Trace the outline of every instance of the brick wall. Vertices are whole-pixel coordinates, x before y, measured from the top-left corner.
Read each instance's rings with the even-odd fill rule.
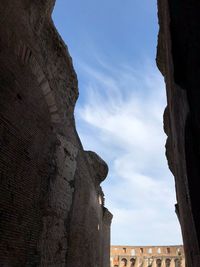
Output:
[[[105,254],[109,256],[109,251],[102,246],[103,239],[109,240],[109,230],[105,231],[108,237],[104,237],[103,224],[104,208],[103,201],[99,204],[100,184],[107,176],[107,164],[94,153],[84,151],[75,128],[74,117],[74,108],[78,95],[78,84],[72,61],[66,46],[58,34],[51,20],[51,13],[54,2],[50,0],[38,2],[27,0],[14,0],[10,2],[1,1],[0,12],[0,236],[0,267],[28,267],[37,266],[48,267],[81,266],[102,267],[102,259]],[[108,266],[108,257],[106,267]]]

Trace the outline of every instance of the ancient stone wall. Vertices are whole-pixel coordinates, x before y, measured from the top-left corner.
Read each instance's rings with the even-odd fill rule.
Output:
[[[109,267],[109,256],[105,248],[109,241],[109,232],[112,216],[104,207],[104,201],[100,183],[105,179],[108,169],[106,163],[93,152],[84,151],[76,131],[73,112],[75,103],[78,97],[78,88],[76,74],[73,68],[72,61],[65,45],[54,27],[51,17],[54,1],[48,0],[35,1],[25,0],[18,0],[8,1],[0,0],[0,237],[0,267],[25,267],[45,266],[60,267],[68,266]]]
[[[184,253],[183,246],[111,246],[111,262],[110,267],[167,267],[185,267],[185,258]]]
[[[168,160],[169,166],[175,177],[177,200],[176,211],[180,221],[183,236],[186,258],[188,267],[200,267],[200,204],[199,184],[200,170],[200,122],[200,90],[200,74],[199,70],[200,60],[200,21],[199,17],[200,1],[173,0],[175,1],[165,0],[158,0],[158,10],[160,29],[158,44],[158,50],[157,63],[160,70],[165,78],[167,93],[167,106],[164,116],[165,131],[168,136],[166,147],[166,153]]]

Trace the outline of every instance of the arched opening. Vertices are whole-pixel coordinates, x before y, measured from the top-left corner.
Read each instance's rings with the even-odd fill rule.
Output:
[[[180,248],[178,248],[177,251],[177,255],[180,256],[181,256],[182,253]]]
[[[165,264],[166,267],[170,267],[171,260],[170,259],[166,259]]]
[[[161,248],[158,248],[157,251],[158,254],[161,254]]]
[[[110,210],[115,210],[119,207],[127,214],[126,205],[130,211],[130,216],[142,216],[142,220],[136,220],[132,217],[126,220],[120,220],[119,216],[114,217],[113,223],[115,227],[111,228],[113,232],[111,243],[119,244],[117,231],[126,233],[120,235],[120,242],[122,246],[127,244],[134,245],[134,240],[128,229],[132,229],[131,222],[136,222],[134,228],[139,230],[135,233],[138,246],[141,232],[146,236],[153,235],[150,229],[154,225],[155,234],[151,240],[156,239],[154,245],[159,245],[159,238],[164,240],[166,221],[159,217],[161,206],[172,206],[167,212],[177,229],[171,229],[177,240],[181,237],[176,215],[172,213],[174,202],[168,205],[168,201],[174,199],[175,192],[170,192],[173,185],[173,179],[170,175],[164,155],[165,137],[163,132],[162,117],[166,103],[163,79],[157,69],[155,60],[156,52],[158,27],[157,18],[157,9],[156,0],[146,7],[146,1],[128,2],[125,9],[112,1],[108,3],[95,4],[91,2],[88,12],[92,18],[98,9],[98,15],[95,21],[95,26],[91,23],[86,26],[87,21],[82,16],[81,8],[77,7],[83,23],[79,24],[72,12],[67,18],[62,3],[58,2],[55,8],[54,19],[56,26],[66,39],[79,77],[80,99],[77,104],[76,110],[77,128],[86,149],[97,151],[110,165],[109,179],[106,180],[103,186],[108,198],[113,199],[107,203],[112,203]],[[95,43],[94,51],[84,50],[83,63],[82,67],[76,52],[83,48],[78,46],[82,42],[77,34],[77,40],[71,33],[71,29],[63,27],[64,21],[69,25],[74,24],[76,32],[82,34],[86,27],[92,37],[104,40],[105,47],[100,45],[101,42]],[[132,38],[129,33],[134,30],[129,26],[135,27],[134,16],[137,20],[137,25],[141,24],[138,16],[139,12],[144,15],[145,19],[140,30],[135,28],[137,37]],[[148,49],[150,58],[147,63],[138,47],[134,47],[137,39],[141,41],[140,45],[142,49]],[[110,33],[118,28],[122,30],[117,35],[124,35],[123,43],[119,37],[112,41]],[[118,18],[113,10],[112,3],[122,16],[123,23],[118,26]],[[127,194],[131,189],[142,214],[138,214],[137,208],[133,204],[132,194]],[[162,226],[163,230],[159,230],[160,234],[155,230],[158,219],[162,221],[157,229]],[[114,28],[109,28],[111,14],[116,25]],[[138,55],[139,66],[129,59]],[[150,216],[146,216],[149,211],[157,217],[156,221]],[[110,195],[113,186],[117,190],[118,194]],[[149,26],[152,33],[151,38],[146,30]],[[165,189],[169,197],[165,197],[161,192]],[[74,4],[70,1],[73,11],[77,11]],[[130,18],[130,23],[126,24],[125,18]],[[114,50],[109,46],[115,42]],[[121,58],[126,57],[122,60],[125,66],[121,66]],[[145,240],[149,246],[153,242]],[[140,156],[136,157],[135,148]],[[129,9],[136,14],[129,14]],[[116,49],[118,54],[112,54]],[[109,50],[110,58],[106,56]],[[132,54],[128,55],[129,48]],[[121,149],[123,144],[126,149]],[[150,50],[146,44],[150,44]],[[148,71],[144,68],[148,65]],[[112,10],[110,15],[108,9]],[[125,186],[120,185],[121,181]],[[123,46],[128,46],[127,50]],[[139,37],[138,32],[142,33]]]
[[[181,261],[182,260],[178,259],[173,260],[175,261],[175,267],[181,267]]]
[[[126,258],[122,258],[124,259],[121,259],[121,262],[120,267],[127,266],[128,260]]]
[[[135,258],[131,258],[130,261],[131,265],[130,263],[130,267],[135,267],[136,259]]]
[[[78,129],[84,144],[87,149],[97,150],[110,164],[110,178],[104,184],[106,193],[110,196],[110,189],[114,186],[117,192],[116,194],[112,194],[113,200],[108,202],[115,203],[115,211],[119,205],[123,212],[124,220],[120,219],[121,215],[114,217],[113,223],[119,222],[120,226],[113,228],[115,232],[112,236],[112,243],[119,244],[118,237],[122,240],[129,240],[127,241],[120,241],[122,246],[123,252],[122,256],[126,252],[123,247],[126,243],[131,245],[131,236],[128,230],[130,222],[134,222],[133,218],[127,219],[129,215],[127,209],[131,210],[130,205],[135,201],[129,201],[127,192],[132,189],[137,203],[141,208],[137,218],[142,216],[142,220],[137,220],[138,225],[133,227],[140,230],[135,232],[138,237],[135,239],[139,247],[144,245],[139,243],[140,238],[139,233],[149,236],[151,232],[149,228],[153,226],[155,233],[151,240],[157,239],[153,245],[159,245],[159,239],[164,240],[163,236],[166,235],[167,220],[159,217],[159,209],[165,213],[163,206],[167,207],[171,206],[169,221],[173,221],[177,229],[170,229],[175,233],[170,236],[177,240],[181,240],[176,215],[172,213],[174,202],[172,201],[169,206],[168,201],[174,199],[174,191],[172,194],[173,179],[167,171],[167,165],[164,158],[165,166],[161,171],[159,160],[164,156],[164,151],[154,154],[155,148],[157,145],[164,148],[165,140],[162,128],[162,114],[166,105],[164,84],[160,74],[155,70],[155,49],[157,45],[157,10],[156,1],[148,8],[151,8],[151,14],[155,14],[146,22],[146,28],[154,21],[153,31],[155,39],[147,43],[152,43],[151,52],[151,61],[153,66],[153,73],[146,73],[144,69],[140,69],[142,75],[137,84],[129,83],[127,87],[138,92],[133,97],[126,87],[126,81],[138,79],[134,75],[138,66],[127,64],[125,70],[118,65],[121,61],[117,58],[123,55],[123,45],[129,43],[130,33],[120,46],[120,55],[113,55],[115,63],[106,57],[100,46],[96,49],[103,53],[95,53],[96,58],[92,58],[92,52],[85,51],[86,57],[82,59],[84,63],[81,67],[78,60],[74,55],[73,57],[80,79],[79,85],[80,87],[80,94],[88,96],[84,99],[82,97],[77,108],[76,118],[81,124],[80,129],[78,124]],[[102,4],[91,5],[88,11],[91,16],[99,11],[97,19],[104,18],[102,24],[107,23],[106,30],[109,28],[110,15],[114,13],[107,14],[108,9],[113,10],[110,2],[105,5],[105,9],[102,9]],[[97,31],[106,44],[109,39],[110,44],[115,43],[115,47],[117,50],[119,38],[114,42],[104,29],[102,36],[102,28],[95,24],[98,28],[96,30],[83,26],[96,36]],[[143,151],[150,143],[154,143],[150,149],[153,154],[141,153],[140,160],[133,155],[135,152],[135,147],[139,147],[139,151]],[[69,40],[69,48],[74,51],[81,42],[76,40],[70,44],[70,32],[66,30],[66,36],[69,36],[66,40]],[[120,144],[124,144],[126,152],[122,155],[109,158],[111,154],[106,152],[111,151],[122,151]],[[159,257],[166,253],[170,255],[170,249],[166,248],[161,249],[153,248],[153,252]],[[141,4],[136,4],[137,13],[142,12],[146,13],[146,5],[140,0]],[[145,256],[145,253],[152,254],[151,248],[148,250],[138,247],[137,253]],[[117,32],[118,37],[122,34],[126,37],[126,27],[121,25],[117,27],[117,16],[116,18],[116,28],[123,28],[123,32]],[[147,98],[151,99],[153,98],[157,101],[146,103],[148,107],[153,107],[147,110],[144,106],[140,109]],[[159,121],[160,133],[154,128],[154,123],[160,115]],[[65,18],[63,7],[60,11],[63,19],[60,19],[60,13],[54,16],[60,21]],[[148,88],[143,82],[147,77],[148,84],[153,84],[152,88]],[[119,12],[123,16],[128,11],[120,7]],[[147,216],[150,211],[158,218],[154,221],[152,216]],[[148,192],[137,190],[138,186],[146,188]],[[64,28],[57,22],[58,29],[64,32]],[[74,21],[75,16],[70,14],[71,19],[67,18],[70,25],[70,19]],[[126,185],[116,189],[121,181]],[[138,99],[141,91],[141,99],[136,104],[134,99]],[[170,196],[164,198],[163,190]],[[147,118],[147,121],[140,121],[140,117]],[[149,171],[145,169],[145,165],[151,166]],[[156,214],[153,211],[153,205],[157,207]],[[157,228],[155,225],[159,220],[162,221]],[[78,32],[83,25],[78,25],[77,30]],[[143,128],[143,125],[150,125],[150,128]],[[89,139],[95,145],[90,147]],[[108,47],[107,51],[113,52],[110,46]],[[151,116],[152,108],[155,112],[152,118]],[[118,233],[123,231],[127,234],[117,234],[118,227]],[[169,241],[170,245],[169,235],[164,239]],[[132,43],[132,46],[137,39],[137,35]],[[136,252],[129,252],[133,257]],[[156,104],[163,101],[162,106]],[[156,82],[151,78],[156,76]],[[129,129],[135,129],[129,134]],[[91,133],[92,131],[95,135],[95,140]],[[149,246],[151,241],[145,241]],[[87,125],[83,130],[83,123]],[[149,92],[153,93],[153,97],[150,96]],[[161,155],[156,160],[157,154]],[[160,234],[155,230],[160,229]],[[141,46],[147,42],[141,42]],[[133,108],[127,110],[127,106]],[[140,111],[144,108],[144,114]],[[109,190],[105,187],[109,184]],[[115,5],[116,11],[119,6]],[[161,91],[163,93],[162,97],[160,98]],[[85,18],[83,18],[83,24],[85,23]],[[81,14],[81,9],[77,11]],[[109,29],[111,34],[113,29]],[[136,114],[134,108],[137,107]],[[133,156],[134,160],[128,156]],[[103,146],[107,149],[102,150]],[[153,134],[150,133],[153,128]],[[163,137],[159,139],[162,133]],[[151,142],[144,140],[153,140]],[[138,131],[134,132],[137,127]],[[172,224],[168,225],[173,228]],[[141,65],[145,65],[144,61]],[[131,185],[127,185],[130,181]],[[174,239],[171,243],[175,243]],[[133,101],[128,101],[132,98]],[[133,139],[138,141],[133,142]],[[144,222],[143,227],[141,222]],[[101,54],[101,58],[98,57]]]
[[[136,254],[135,249],[131,249],[131,256],[135,256]]]
[[[161,259],[157,259],[156,262],[156,267],[161,267],[162,262]]]

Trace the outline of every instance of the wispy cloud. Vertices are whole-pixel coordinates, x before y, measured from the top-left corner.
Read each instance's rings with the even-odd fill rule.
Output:
[[[111,67],[102,60],[98,60],[98,66],[89,66],[85,64],[80,64],[81,72],[88,77],[84,88],[81,88],[81,93],[85,95],[85,101],[78,104],[76,111],[76,115],[78,130],[85,149],[93,150],[99,153],[108,163],[110,168],[109,177],[103,185],[106,196],[106,204],[114,215],[112,230],[112,243],[137,245],[152,244],[174,244],[182,242],[179,227],[174,210],[175,196],[173,178],[168,170],[166,160],[164,154],[165,137],[162,127],[162,116],[164,108],[166,105],[164,85],[162,78],[156,69],[148,62],[136,69],[126,65]]]

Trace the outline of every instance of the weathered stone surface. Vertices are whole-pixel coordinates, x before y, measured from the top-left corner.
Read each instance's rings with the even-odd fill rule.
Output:
[[[167,91],[167,99],[168,105],[164,115],[165,131],[168,136],[166,147],[166,154],[168,159],[169,167],[175,177],[177,200],[176,211],[180,221],[183,235],[186,258],[188,267],[200,267],[200,203],[199,185],[200,169],[200,129],[199,125],[200,117],[200,74],[199,70],[200,54],[200,21],[199,17],[200,1],[173,0],[175,1],[163,0],[158,0],[158,4],[160,31],[159,35],[157,63],[160,70],[163,74],[165,78]]]
[[[98,185],[99,184],[106,178],[106,177],[108,173],[108,167],[106,163],[95,153],[91,151],[86,151],[86,154],[88,162],[95,175],[95,177],[94,177]]]
[[[93,152],[84,152],[75,128],[73,111],[78,95],[78,86],[76,75],[67,48],[58,34],[51,19],[51,14],[55,1],[47,0],[38,1],[22,0],[5,1],[1,0],[0,5],[0,236],[0,267],[30,267],[34,266],[53,267],[72,266],[109,267],[109,252],[108,247],[112,215],[104,207],[104,199],[100,184],[105,179],[108,169],[107,165]]]
[[[129,267],[181,267],[185,267],[185,259],[183,246],[177,246],[111,246],[111,267],[117,267],[115,266],[122,267],[126,266]]]

